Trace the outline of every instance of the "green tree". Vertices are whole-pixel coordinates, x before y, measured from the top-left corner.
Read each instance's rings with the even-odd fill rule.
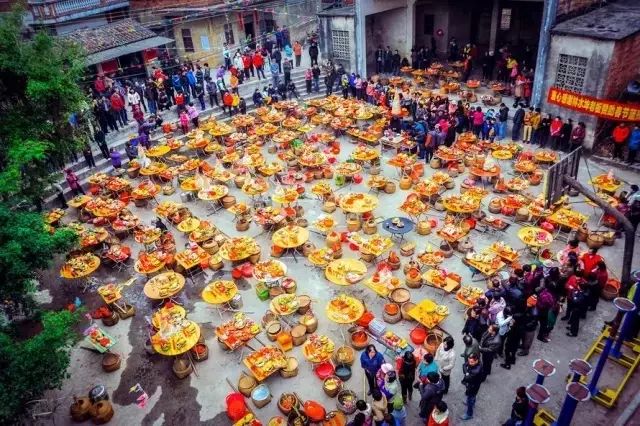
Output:
[[[57,253],[63,253],[72,248],[77,239],[77,235],[69,229],[59,229],[50,234],[45,228],[43,218],[40,214],[31,212],[13,211],[5,204],[0,204],[0,300],[10,300],[16,304],[23,303],[27,300],[30,280],[35,277],[35,271],[50,267],[53,256]]]
[[[46,163],[50,160],[61,163],[69,152],[82,146],[85,132],[73,128],[68,121],[71,115],[87,106],[87,99],[79,85],[85,65],[81,47],[69,40],[52,37],[40,31],[28,40],[22,34],[22,9],[0,17],[0,130],[0,197],[11,202],[26,200],[38,204],[44,190],[55,176],[50,176]]]
[[[40,398],[44,391],[59,387],[68,375],[66,372],[70,361],[70,349],[78,337],[78,333],[74,331],[74,326],[78,320],[78,315],[67,311],[45,313],[42,317],[43,328],[40,333],[26,340],[18,341],[8,332],[0,332],[0,424],[17,424],[16,417],[22,413],[26,402],[35,399]]]

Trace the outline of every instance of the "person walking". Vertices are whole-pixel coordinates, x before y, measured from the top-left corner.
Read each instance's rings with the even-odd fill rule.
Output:
[[[472,352],[463,366],[464,377],[463,377],[462,383],[465,387],[466,405],[466,410],[465,415],[461,416],[461,420],[465,421],[473,418],[475,404],[477,395],[484,377],[483,370],[478,354]]]
[[[360,363],[362,368],[364,369],[366,378],[369,385],[369,390],[368,395],[372,394],[373,390],[377,389],[376,380],[375,380],[377,372],[385,362],[384,357],[376,349],[374,345],[368,345],[365,351],[363,351],[360,357]]]
[[[396,368],[398,372],[402,398],[404,402],[412,400],[413,384],[415,380],[416,360],[412,352],[406,351],[404,355],[397,358],[396,363]]]
[[[482,359],[482,375],[483,373],[482,381],[486,380],[487,376],[491,374],[492,365],[493,361],[501,346],[500,337],[498,334],[498,327],[493,323],[482,336],[479,343],[479,348]]]

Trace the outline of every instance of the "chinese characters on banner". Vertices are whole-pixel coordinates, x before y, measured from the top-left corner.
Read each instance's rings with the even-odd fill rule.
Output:
[[[592,115],[607,119],[618,121],[623,121],[640,122],[640,104],[619,103],[612,100],[605,100],[583,95],[553,87],[549,90],[547,102],[566,108],[581,112],[585,114]]]

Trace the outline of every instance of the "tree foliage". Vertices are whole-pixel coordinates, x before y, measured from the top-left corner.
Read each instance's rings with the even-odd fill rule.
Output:
[[[0,332],[0,424],[16,424],[16,416],[23,411],[26,402],[39,398],[46,390],[59,387],[67,376],[66,372],[70,361],[69,351],[77,337],[77,333],[72,329],[78,319],[78,315],[67,311],[45,313],[42,318],[43,329],[39,334],[24,341],[17,341],[8,333]]]
[[[39,199],[51,179],[46,166],[48,159],[62,160],[67,153],[81,147],[81,134],[69,124],[70,115],[81,110],[86,103],[86,98],[79,85],[84,67],[84,58],[79,46],[71,41],[52,37],[41,31],[28,40],[22,34],[22,11],[18,10],[0,17],[0,130],[0,196],[5,200],[19,201],[24,200],[35,201]]]
[[[6,204],[0,204],[0,300],[10,300],[16,303],[22,302],[27,295],[29,281],[34,277],[35,271],[49,267],[54,254],[65,252],[72,248],[77,239],[77,235],[69,229],[60,229],[52,233],[46,232],[43,217],[37,213],[12,211]]]

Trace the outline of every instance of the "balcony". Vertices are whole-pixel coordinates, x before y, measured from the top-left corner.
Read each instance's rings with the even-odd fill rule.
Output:
[[[66,21],[83,18],[113,10],[129,6],[129,0],[32,0],[28,0],[29,8],[35,21],[44,24],[53,24]]]

